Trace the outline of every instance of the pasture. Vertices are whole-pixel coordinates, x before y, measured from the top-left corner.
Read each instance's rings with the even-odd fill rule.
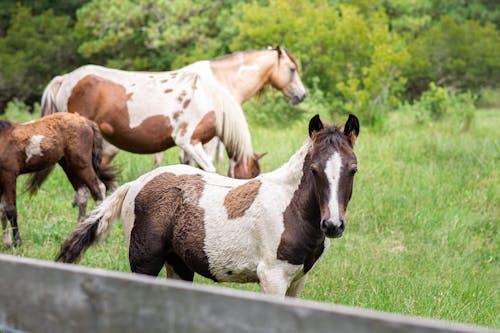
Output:
[[[459,125],[450,120],[417,126],[412,115],[397,113],[390,114],[382,129],[373,130],[362,125],[355,150],[358,158],[359,171],[356,176],[352,200],[349,205],[346,230],[342,238],[332,240],[328,253],[311,272],[301,298],[314,300],[500,328],[499,307],[500,274],[498,255],[500,249],[498,236],[500,191],[500,133],[500,110],[477,111],[475,122],[467,132],[461,132]],[[73,191],[61,169],[57,168],[36,196],[30,198],[23,188],[26,176],[19,177],[17,205],[23,244],[20,248],[1,248],[2,253],[53,260],[61,243],[73,228],[77,212],[71,205]],[[263,128],[250,124],[255,152],[269,152],[261,161],[262,171],[272,170],[287,161],[306,139],[308,117],[282,128]],[[82,265],[129,272],[127,252],[121,226],[116,223],[109,239],[101,246],[90,248],[82,261]],[[121,152],[116,159],[121,170],[120,183],[132,180],[153,168],[152,155],[137,155]],[[163,164],[177,163],[178,147],[166,152]],[[257,291],[256,285],[229,284],[226,286]],[[212,283],[197,276],[196,283]],[[16,114],[6,114],[6,118],[15,120]],[[218,169],[225,174],[227,167],[223,166]]]

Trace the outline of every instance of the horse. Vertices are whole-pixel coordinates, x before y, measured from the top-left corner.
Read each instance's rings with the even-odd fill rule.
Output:
[[[342,130],[336,126],[325,126],[317,114],[309,121],[309,139],[282,167],[249,180],[235,179],[203,171],[187,165],[173,165],[158,168],[120,187],[90,214],[88,218],[77,226],[63,243],[55,261],[70,263],[77,262],[88,247],[106,237],[114,220],[121,218],[129,251],[131,272],[157,276],[165,264],[167,277],[193,281],[194,272],[218,282],[258,282],[264,293],[297,296],[306,283],[307,275],[329,246],[329,238],[340,238],[345,230],[347,206],[351,198],[354,176],[357,170],[357,161],[353,149],[359,130],[359,121],[354,115],[350,115]]]
[[[16,202],[16,179],[19,174],[32,173],[27,185],[27,190],[34,195],[57,163],[62,167],[77,194],[79,211],[79,220],[84,220],[87,202],[86,186],[90,191],[96,203],[102,202],[105,195],[105,184],[110,184],[115,179],[111,169],[102,169],[100,165],[103,139],[96,125],[91,121],[76,114],[64,113],[59,113],[34,121],[22,124],[12,122],[5,120],[0,120],[0,217],[2,224],[4,245],[12,246],[12,237],[8,230],[7,221],[10,221],[15,246],[21,245],[21,239],[18,228]]]
[[[217,136],[224,144],[230,160],[229,176],[239,178],[253,178],[261,172],[258,161],[261,156],[253,152],[250,133],[241,105],[269,84],[280,91],[295,105],[305,99],[305,90],[300,78],[297,61],[288,50],[278,47],[273,49],[246,51],[228,55],[211,60],[199,61],[175,71],[157,72],[131,72],[90,65],[83,66],[67,74],[53,78],[44,91],[41,104],[42,117],[58,111],[78,113],[96,122],[105,139],[114,146],[130,152],[143,154],[159,152],[176,145],[194,159],[203,170],[210,172],[217,171],[202,145]],[[108,162],[115,156],[111,153],[103,159]]]

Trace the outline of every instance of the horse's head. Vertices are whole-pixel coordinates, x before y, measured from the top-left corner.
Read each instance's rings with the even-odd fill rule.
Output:
[[[279,90],[287,97],[288,97],[292,104],[297,104],[304,100],[306,94],[304,86],[301,80],[297,61],[289,51],[278,46],[273,51],[277,52],[277,64],[273,69],[269,79],[272,86]]]
[[[345,215],[352,192],[354,175],[357,171],[357,161],[353,150],[354,144],[359,132],[359,123],[357,117],[350,114],[342,132],[337,126],[324,126],[317,114],[311,120],[309,124],[309,134],[312,140],[312,148],[307,172],[311,180],[320,213],[320,227],[327,237],[341,237],[345,228],[346,220]]]
[[[230,159],[230,165],[228,173],[229,177],[240,179],[249,179],[254,178],[260,174],[260,168],[259,161],[266,153],[260,154],[253,154],[253,156],[249,158],[244,158],[240,159],[237,163]]]

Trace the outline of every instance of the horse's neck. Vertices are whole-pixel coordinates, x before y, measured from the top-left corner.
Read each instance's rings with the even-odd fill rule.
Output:
[[[210,62],[214,74],[217,79],[225,88],[229,90],[235,99],[241,104],[253,96],[267,84],[274,64],[270,55],[266,53],[259,54],[261,51],[256,51],[256,55],[246,55],[242,54],[236,55],[231,59],[218,60]]]
[[[324,235],[318,230],[320,215],[320,209],[314,193],[314,187],[310,178],[310,173],[309,171],[311,162],[310,157],[311,142],[309,139],[302,147],[302,148],[293,155],[288,162],[278,169],[266,175],[270,181],[272,181],[283,189],[285,187],[289,188],[290,201],[289,206],[293,220],[291,223],[305,224],[310,225],[312,229],[318,231],[317,236],[320,240]]]
[[[306,158],[311,146],[311,140],[308,139],[303,145],[289,160],[289,161],[277,169],[267,174],[270,180],[274,181],[281,184],[286,185],[284,184],[294,187],[298,187],[302,179],[304,167],[304,164],[307,163]]]

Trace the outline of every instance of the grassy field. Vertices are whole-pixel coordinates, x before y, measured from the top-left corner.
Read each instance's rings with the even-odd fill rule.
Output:
[[[426,125],[416,125],[411,114],[393,113],[383,128],[376,131],[362,126],[356,149],[359,166],[352,200],[349,207],[347,229],[342,238],[333,240],[329,252],[311,273],[302,298],[314,300],[500,328],[500,272],[498,258],[500,248],[498,233],[500,213],[500,110],[477,111],[475,122],[468,132],[462,132],[457,124],[445,121]],[[62,242],[75,225],[77,211],[70,206],[73,192],[61,169],[57,168],[36,196],[30,198],[23,190],[24,176],[18,180],[18,206],[20,230],[24,243],[20,249],[1,248],[2,253],[52,260]],[[255,151],[269,153],[262,161],[263,171],[269,171],[284,163],[304,142],[307,132],[307,121],[302,121],[280,128],[261,128],[251,126]],[[129,271],[127,253],[120,223],[115,225],[107,243],[89,250],[81,264],[114,270]],[[121,169],[120,183],[131,180],[152,169],[152,157],[120,153],[117,162]],[[176,163],[178,149],[167,152],[164,164]],[[232,285],[227,286],[256,291],[257,285]],[[197,276],[197,283],[212,283]]]

